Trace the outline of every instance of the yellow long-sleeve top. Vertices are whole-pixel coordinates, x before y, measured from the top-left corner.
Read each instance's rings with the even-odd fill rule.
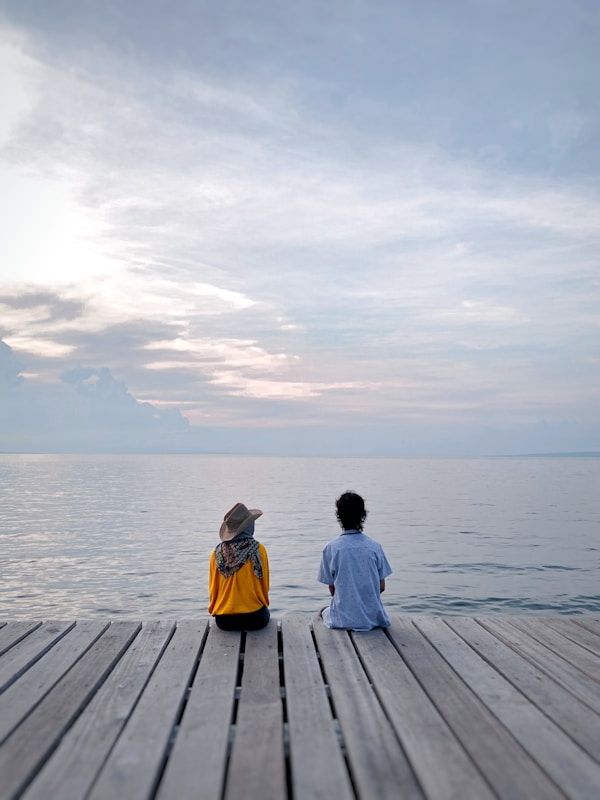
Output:
[[[251,613],[269,605],[269,568],[266,548],[259,543],[259,550],[262,567],[262,579],[255,577],[252,561],[248,560],[243,566],[232,575],[226,578],[219,572],[213,551],[210,558],[209,571],[209,601],[208,612],[212,615]]]

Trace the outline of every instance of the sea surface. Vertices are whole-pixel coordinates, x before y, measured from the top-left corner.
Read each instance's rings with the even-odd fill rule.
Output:
[[[255,536],[267,546],[271,571],[271,611],[277,616],[313,614],[327,602],[328,590],[316,580],[322,546],[339,533],[334,504],[339,493],[351,488],[364,496],[369,513],[364,532],[381,542],[393,569],[383,598],[389,613],[486,615],[493,614],[599,614],[600,606],[600,458],[490,458],[486,459],[300,458],[193,455],[0,455],[0,617],[7,619],[107,618],[130,617],[181,619],[206,614],[208,560],[224,514],[237,500],[265,511],[257,523]]]

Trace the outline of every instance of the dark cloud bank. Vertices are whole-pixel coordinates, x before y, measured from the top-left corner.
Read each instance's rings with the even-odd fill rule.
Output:
[[[26,365],[17,360],[9,346],[0,341],[0,451],[9,452],[160,452],[197,450],[198,443],[186,419],[176,410],[160,410],[148,403],[140,403],[128,392],[126,386],[114,378],[108,368],[77,367],[62,373],[59,382],[51,384],[41,384],[22,375]]]

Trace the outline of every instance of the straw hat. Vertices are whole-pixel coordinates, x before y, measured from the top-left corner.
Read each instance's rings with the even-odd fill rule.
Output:
[[[262,511],[258,509],[248,509],[243,503],[237,503],[224,515],[224,520],[220,527],[219,536],[222,541],[228,541],[232,539],[239,533],[246,529],[248,525],[262,515]]]

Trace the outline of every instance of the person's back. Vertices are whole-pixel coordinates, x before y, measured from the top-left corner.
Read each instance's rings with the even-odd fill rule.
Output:
[[[209,613],[213,616],[218,627],[225,630],[257,630],[269,623],[269,567],[266,547],[254,539],[254,522],[263,513],[258,509],[248,509],[242,502],[237,504],[226,513],[219,531],[221,542],[211,553],[209,565]]]
[[[343,530],[339,536],[327,544],[323,551],[318,577],[319,581],[328,585],[332,598],[330,604],[320,613],[326,627],[359,630],[370,630],[376,627],[386,627],[391,624],[381,601],[381,594],[385,588],[385,578],[392,573],[381,544],[362,533],[366,512],[363,499],[354,492],[346,492],[336,501],[336,513]]]

